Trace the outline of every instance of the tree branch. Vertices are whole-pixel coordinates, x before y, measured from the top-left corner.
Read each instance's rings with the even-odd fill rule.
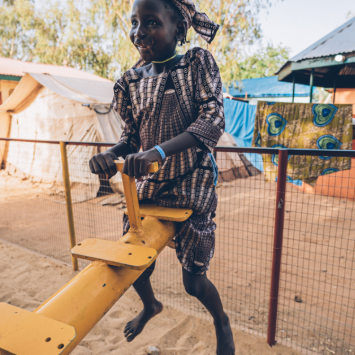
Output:
[[[130,27],[128,23],[124,18],[120,12],[116,10],[114,10],[116,15],[120,18],[121,22],[126,26],[127,30],[124,28],[121,29],[124,31],[124,32],[127,38],[128,36],[128,31],[127,31]],[[116,0],[113,0],[113,4],[115,8],[117,7],[117,3]]]

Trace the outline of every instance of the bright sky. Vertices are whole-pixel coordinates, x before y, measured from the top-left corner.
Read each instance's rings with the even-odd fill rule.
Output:
[[[264,43],[272,43],[275,45],[282,44],[291,48],[291,57],[297,54],[347,21],[347,15],[350,10],[355,17],[355,0],[279,0],[276,4],[269,9],[264,11],[260,14],[260,23],[265,38]]]

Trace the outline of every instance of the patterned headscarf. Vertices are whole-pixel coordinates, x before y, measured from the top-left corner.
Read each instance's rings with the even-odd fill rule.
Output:
[[[192,26],[196,32],[208,43],[212,42],[218,30],[219,26],[211,20],[208,17],[205,13],[198,12],[194,3],[192,0],[171,0],[178,9],[186,20],[188,25],[188,29]]]

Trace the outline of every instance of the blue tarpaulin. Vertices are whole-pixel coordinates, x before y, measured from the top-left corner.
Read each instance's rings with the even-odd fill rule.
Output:
[[[254,128],[255,118],[257,106],[252,105],[239,101],[227,99],[224,99],[225,120],[226,128],[226,132],[232,135],[236,143],[240,147],[251,147],[252,140]]]
[[[225,120],[226,124],[225,129],[226,132],[232,135],[238,147],[252,147],[252,141],[254,128],[255,118],[257,106],[251,105],[247,103],[242,102],[228,99],[224,99]],[[258,154],[243,153],[245,156],[251,163],[254,167],[263,172],[263,165],[262,156]]]
[[[236,85],[231,85],[229,88],[229,94],[235,97],[240,97],[244,98],[246,95],[250,98],[273,97],[292,97],[293,85],[294,84],[290,83],[279,81],[277,75],[272,77],[258,78],[252,79],[248,79],[242,80],[240,84],[237,81]],[[295,97],[308,97],[310,92],[310,86],[299,84],[295,84]]]

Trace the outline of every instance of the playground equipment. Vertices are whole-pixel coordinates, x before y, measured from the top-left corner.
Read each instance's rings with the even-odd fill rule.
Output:
[[[163,208],[155,205],[145,205],[139,206],[135,182],[135,178],[122,174],[123,183],[127,207],[125,213],[129,215],[130,227],[129,232],[117,242],[106,241],[97,239],[89,239],[81,242],[72,249],[72,256],[94,261],[83,270],[33,312],[29,312],[5,303],[0,303],[0,355],[6,355],[65,355],[70,353],[128,289],[147,267],[152,264],[162,250],[171,242],[176,230],[175,222],[181,222],[186,220],[192,215],[192,210],[186,209]],[[154,174],[158,169],[158,164],[154,163],[149,166],[149,172]],[[122,172],[123,161],[115,161],[118,172]]]

